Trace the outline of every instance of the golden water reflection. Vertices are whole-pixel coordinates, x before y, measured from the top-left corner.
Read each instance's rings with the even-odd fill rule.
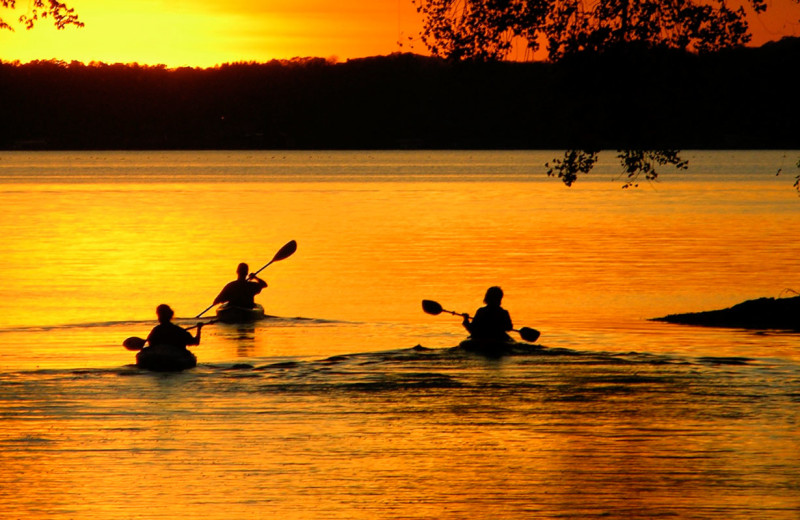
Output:
[[[174,375],[56,374],[35,383],[20,378],[3,384],[32,385],[16,405],[28,411],[21,415],[2,398],[4,420],[0,501],[7,510],[26,512],[26,518],[164,518],[182,515],[223,518],[257,515],[293,518],[475,518],[574,517],[651,518],[658,515],[691,518],[793,518],[799,505],[796,417],[778,388],[755,391],[749,369],[636,364],[636,370],[587,357],[583,363],[535,359],[495,367],[457,363],[436,369],[462,383],[449,388],[375,386],[376,392],[347,386],[369,357],[329,365],[345,378],[328,375],[298,380],[297,367]],[[371,374],[399,378],[401,368],[376,363]],[[775,376],[764,366],[762,387]]]
[[[795,518],[798,510],[798,334],[681,327],[645,320],[662,314],[722,307],[800,286],[800,260],[795,245],[800,227],[797,195],[773,178],[725,181],[713,173],[623,192],[605,179],[578,183],[572,190],[529,176],[525,167],[549,159],[534,152],[322,154],[286,154],[173,153],[134,154],[135,169],[125,154],[49,155],[39,169],[0,167],[0,273],[0,517],[44,519],[99,518],[553,518]],[[154,323],[156,304],[170,303],[186,327],[212,300],[242,260],[260,268],[290,238],[299,241],[297,254],[263,271],[270,286],[259,298],[275,318],[249,328],[215,325],[204,328],[197,370],[171,375],[140,373],[120,343],[126,336],[145,336]],[[487,286],[500,283],[516,325],[542,329],[542,355],[491,361],[449,354],[464,334],[457,318],[424,315],[419,300],[430,297],[459,312],[474,312]],[[711,152],[695,161],[738,172],[745,156]]]
[[[4,281],[0,288],[0,328],[154,320],[155,305],[168,302],[180,316],[190,317],[204,309],[226,282],[232,279],[239,260],[262,266],[289,238],[299,241],[298,253],[262,273],[271,285],[260,298],[270,314],[362,323],[401,323],[424,326],[433,322],[418,309],[421,298],[433,298],[460,312],[475,312],[486,286],[501,284],[516,324],[559,334],[567,328],[594,330],[636,327],[648,318],[672,313],[725,307],[749,298],[776,295],[786,288],[800,288],[800,260],[793,245],[800,229],[796,196],[782,186],[745,184],[733,189],[715,181],[686,183],[672,180],[655,190],[621,191],[601,182],[588,182],[571,190],[521,179],[514,182],[396,182],[388,181],[152,184],[2,185],[0,230],[8,245],[0,252]],[[459,325],[439,317],[442,332],[461,333]],[[431,345],[445,346],[444,337]],[[136,335],[147,333],[144,324]]]

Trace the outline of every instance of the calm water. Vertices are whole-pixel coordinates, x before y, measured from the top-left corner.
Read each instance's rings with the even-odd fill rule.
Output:
[[[142,152],[138,153],[2,153],[0,157],[0,474],[0,518],[285,518],[289,519],[680,518],[800,518],[800,334],[681,327],[647,320],[665,314],[725,307],[746,299],[800,292],[800,198],[791,186],[800,152],[687,152],[689,173],[664,172],[661,182],[622,191],[611,158],[570,189],[544,176],[542,164],[558,154],[543,152]],[[157,303],[169,303],[187,326],[233,276],[238,261],[261,267],[290,239],[298,240],[298,252],[261,273],[271,286],[258,298],[275,318],[249,328],[215,324],[204,329],[197,370],[169,375],[139,372],[121,340],[149,333]],[[495,361],[448,350],[464,337],[458,318],[423,314],[419,300],[433,299],[458,312],[475,312],[488,285],[502,285],[515,325],[539,328],[541,348]]]

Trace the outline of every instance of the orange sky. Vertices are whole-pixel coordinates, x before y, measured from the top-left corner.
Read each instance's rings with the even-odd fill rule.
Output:
[[[68,4],[76,9],[86,26],[56,31],[46,20],[30,32],[15,24],[16,32],[0,31],[0,60],[26,62],[37,59],[95,61],[206,67],[226,62],[243,61],[264,61],[308,56],[345,59],[386,54],[398,51],[425,53],[425,48],[419,40],[420,19],[411,0],[198,0],[71,0]],[[779,38],[784,34],[800,35],[799,8],[787,0],[772,0],[773,13],[752,22],[755,44]],[[0,15],[9,23],[25,11],[27,2],[20,1],[16,10],[0,9]],[[794,10],[780,12],[779,8],[791,4]]]

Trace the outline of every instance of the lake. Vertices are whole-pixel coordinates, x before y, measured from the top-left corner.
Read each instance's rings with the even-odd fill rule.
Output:
[[[800,288],[800,197],[792,187],[799,151],[686,151],[688,172],[663,170],[658,181],[623,190],[612,152],[570,189],[545,175],[544,164],[560,154],[546,151],[240,151],[218,152],[4,152],[0,156],[0,475],[0,518],[275,518],[321,519],[646,518],[797,518],[800,513],[800,333],[686,327],[648,320],[666,314],[723,308],[751,298],[796,295]],[[273,317],[251,326],[209,325],[203,331],[196,369],[174,375],[139,371],[121,341],[130,336],[145,337],[155,323],[155,306],[167,302],[185,327],[194,324],[243,260],[258,270],[289,240],[297,240],[297,253],[261,271],[269,286],[257,299]],[[424,314],[420,301],[433,298],[450,311],[474,313],[489,286],[501,285],[515,326],[541,330],[538,349],[496,360],[452,350],[466,335],[458,316]]]

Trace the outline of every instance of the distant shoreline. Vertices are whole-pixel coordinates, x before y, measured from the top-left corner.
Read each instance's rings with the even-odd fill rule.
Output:
[[[800,100],[789,77],[794,63],[800,62],[800,38],[788,38],[756,48],[745,48],[704,56],[669,51],[649,52],[635,51],[594,58],[583,57],[563,63],[455,63],[409,53],[332,63],[322,58],[226,65],[209,69],[47,62],[20,64],[0,63],[0,95],[3,124],[0,130],[0,150],[239,150],[516,149],[520,150],[649,148],[670,149],[798,149],[797,124],[800,119]]]

